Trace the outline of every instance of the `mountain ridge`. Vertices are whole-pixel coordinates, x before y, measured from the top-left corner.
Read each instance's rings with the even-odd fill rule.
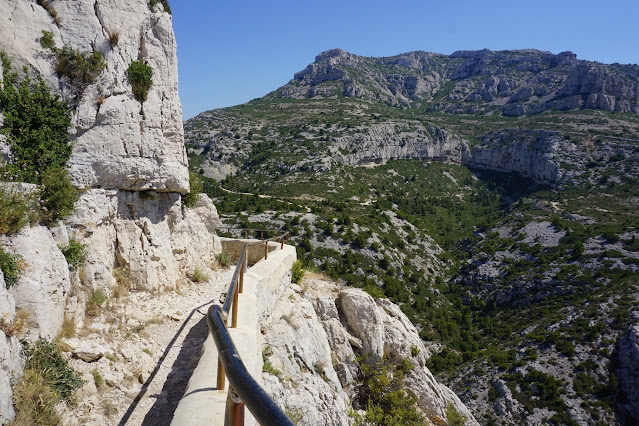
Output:
[[[272,97],[312,98],[341,96],[377,100],[401,107],[424,107],[419,103],[428,102],[427,108],[454,113],[499,112],[509,116],[518,116],[551,110],[586,109],[639,113],[639,65],[604,64],[577,59],[577,55],[569,51],[558,54],[532,49],[493,51],[487,49],[476,51],[457,51],[449,55],[420,51],[407,52],[388,57],[371,58],[355,55],[340,49],[331,49],[316,56],[315,61],[302,70],[294,74],[294,78],[285,85],[265,96]]]

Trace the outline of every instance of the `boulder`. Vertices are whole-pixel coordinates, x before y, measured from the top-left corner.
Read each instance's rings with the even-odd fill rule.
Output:
[[[49,230],[43,226],[36,225],[31,227],[27,226],[17,233],[9,236],[3,236],[2,241],[5,246],[10,246],[15,253],[21,256],[24,263],[24,269],[18,283],[8,290],[15,299],[16,307],[29,311],[31,331],[29,337],[33,339],[40,337],[53,339],[61,329],[66,300],[70,290],[70,281],[68,265],[64,256],[58,247]]]

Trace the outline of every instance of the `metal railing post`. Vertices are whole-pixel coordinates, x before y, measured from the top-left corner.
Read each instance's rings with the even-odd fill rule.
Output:
[[[227,238],[230,238],[230,228],[227,228]]]
[[[232,323],[231,327],[233,328],[237,328],[237,321],[238,301],[239,287],[236,286],[233,297],[232,314]]]
[[[284,243],[284,238],[282,238],[284,237],[280,238],[281,244],[281,249],[283,249]]]
[[[217,381],[217,390],[224,390],[225,384],[225,374],[224,367],[220,358],[218,356],[218,360]]]
[[[245,229],[245,239],[248,239],[248,229]]]
[[[266,241],[265,244],[265,252],[264,259],[267,260],[268,254],[268,241]]]
[[[227,397],[226,406],[225,420],[224,422],[225,426],[244,426],[244,403],[243,403],[233,387],[230,387]]]
[[[261,235],[260,239],[263,240],[264,238],[264,232],[262,229],[261,234]]]

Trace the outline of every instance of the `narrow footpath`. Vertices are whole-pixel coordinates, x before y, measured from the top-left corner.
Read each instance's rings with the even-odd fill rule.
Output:
[[[60,340],[72,355],[70,362],[74,369],[82,373],[86,383],[77,396],[78,406],[64,410],[64,425],[169,425],[193,370],[199,361],[201,349],[208,332],[205,314],[209,306],[219,300],[232,276],[233,269],[216,270],[206,270],[208,281],[198,283],[189,281],[180,285],[177,289],[159,293],[133,292],[116,300],[107,302],[98,316],[94,318],[87,317],[84,327],[77,337]]]

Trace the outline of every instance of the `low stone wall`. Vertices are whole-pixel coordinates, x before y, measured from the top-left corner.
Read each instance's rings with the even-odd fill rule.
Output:
[[[233,259],[238,260],[243,248],[246,243],[250,243],[247,249],[248,257],[248,266],[254,265],[262,259],[264,258],[265,248],[264,249],[265,242],[255,239],[242,239],[244,240],[229,238],[220,238],[222,245],[222,251],[230,254]],[[269,242],[268,247],[268,251],[270,252],[280,248],[281,243]]]
[[[231,336],[243,362],[255,380],[262,385],[262,372],[263,362],[261,354],[262,340],[260,325],[269,314],[278,299],[290,284],[291,268],[297,257],[295,247],[286,245],[280,250],[280,244],[270,243],[268,259],[258,261],[244,273],[244,292],[239,295],[238,308],[238,327],[229,330]],[[186,390],[174,414],[171,425],[223,425],[228,379],[224,392],[216,389],[217,364],[218,356],[217,349],[210,335],[203,347],[200,359],[187,386]],[[238,258],[245,241],[222,239],[223,250],[228,252]],[[249,255],[249,264],[256,259],[259,253],[264,254],[264,245],[252,246]],[[247,408],[245,425],[256,424]]]

